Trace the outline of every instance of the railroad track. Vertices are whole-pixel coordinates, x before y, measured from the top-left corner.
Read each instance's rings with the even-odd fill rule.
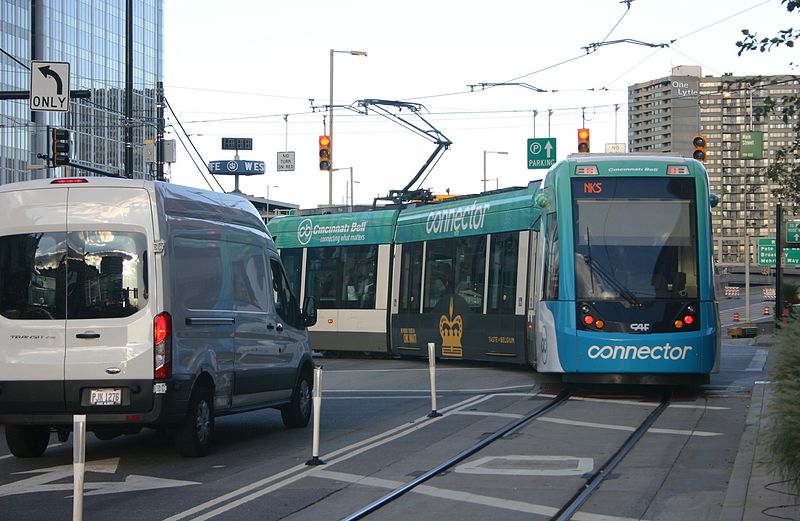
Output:
[[[476,454],[497,440],[510,436],[538,418],[551,412],[575,394],[573,390],[567,388],[523,417],[510,423],[440,464],[346,517],[340,521],[357,521],[389,505],[417,487],[448,470],[462,461]],[[668,392],[661,397],[660,403],[641,423],[620,446],[586,481],[552,518],[553,520],[564,521],[569,520],[593,494],[618,465],[631,451],[669,405],[671,396]]]

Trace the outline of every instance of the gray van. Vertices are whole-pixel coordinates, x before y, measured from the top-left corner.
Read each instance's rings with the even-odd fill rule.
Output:
[[[201,456],[209,453],[216,416],[269,407],[279,409],[286,427],[305,427],[310,418],[313,365],[306,329],[317,321],[314,299],[306,299],[302,310],[293,294],[272,239],[258,213],[245,198],[159,182],[98,178],[62,178],[0,185],[0,411],[10,452],[19,458],[43,455],[53,430],[63,442],[70,435],[73,414],[86,414],[87,428],[102,440],[152,427],[173,433],[177,449],[185,456]]]

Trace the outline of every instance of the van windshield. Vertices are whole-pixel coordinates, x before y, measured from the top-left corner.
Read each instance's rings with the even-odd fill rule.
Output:
[[[10,319],[31,320],[108,318],[129,316],[143,308],[147,300],[146,239],[142,233],[103,231],[65,232],[20,234],[0,237],[0,315]]]

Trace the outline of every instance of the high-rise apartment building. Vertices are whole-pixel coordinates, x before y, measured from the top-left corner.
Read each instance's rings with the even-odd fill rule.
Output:
[[[153,177],[152,166],[144,161],[144,142],[156,139],[156,86],[162,78],[162,40],[163,0],[136,0],[131,2],[133,26],[133,93],[131,117],[126,117],[125,97],[126,75],[126,0],[82,0],[60,1],[32,0],[2,0],[0,9],[0,91],[28,91],[30,81],[30,64],[32,60],[70,62],[70,89],[91,91],[90,99],[72,99],[69,112],[31,112],[28,100],[0,100],[0,184],[67,174],[72,169],[79,175],[83,172],[67,167],[49,170],[37,168],[46,162],[37,155],[48,153],[47,127],[63,127],[72,130],[72,156],[78,163],[106,172],[123,175],[126,145],[125,129],[132,128],[133,178]]]
[[[779,113],[760,118],[753,117],[754,110],[764,106],[766,97],[780,101],[784,95],[800,95],[800,81],[794,76],[773,76],[743,77],[726,74],[720,77],[702,76],[700,66],[674,67],[670,76],[628,86],[629,126],[629,151],[692,156],[692,136],[699,134],[708,137],[708,152],[705,165],[709,175],[711,191],[720,197],[720,204],[712,210],[712,224],[715,241],[715,252],[723,262],[743,262],[743,237],[774,237],[775,223],[775,199],[771,192],[775,188],[763,173],[776,151],[794,141],[791,123],[784,123]],[[763,159],[743,159],[740,154],[740,140],[743,132],[763,132]]]

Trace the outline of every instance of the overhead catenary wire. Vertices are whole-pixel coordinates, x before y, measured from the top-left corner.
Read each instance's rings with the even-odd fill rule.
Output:
[[[205,166],[206,163],[202,156],[196,147],[180,121],[166,97],[164,97],[164,102],[178,125],[188,141],[191,144],[192,148]],[[208,182],[204,174],[209,173],[219,187],[222,192],[226,192],[214,175],[207,171],[207,167],[205,172],[194,162],[203,177]]]

